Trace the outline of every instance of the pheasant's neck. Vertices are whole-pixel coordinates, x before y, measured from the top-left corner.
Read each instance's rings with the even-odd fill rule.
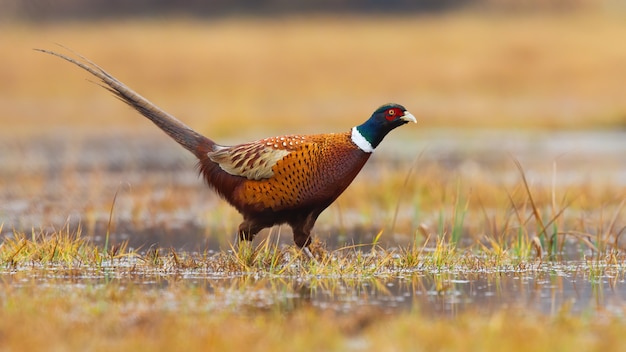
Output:
[[[358,127],[353,127],[351,133],[351,138],[352,142],[356,144],[361,150],[367,153],[372,153],[375,149],[375,147],[371,145],[373,144],[367,139],[367,137],[362,134]]]

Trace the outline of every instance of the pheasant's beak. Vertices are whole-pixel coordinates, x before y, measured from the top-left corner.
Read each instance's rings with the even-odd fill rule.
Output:
[[[403,117],[402,115],[401,119],[406,121],[409,122],[417,123],[417,121],[415,117],[410,113],[407,111],[405,111]]]

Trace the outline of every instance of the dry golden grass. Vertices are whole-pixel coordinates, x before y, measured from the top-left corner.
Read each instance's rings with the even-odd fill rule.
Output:
[[[211,136],[235,139],[266,136],[262,129],[279,133],[305,130],[315,132],[346,128],[363,119],[379,104],[389,101],[401,102],[418,116],[422,129],[445,126],[466,127],[506,127],[581,128],[623,125],[625,112],[626,48],[618,44],[626,34],[624,13],[592,13],[554,15],[515,15],[505,16],[470,14],[412,17],[298,17],[275,19],[230,19],[199,21],[184,19],[30,25],[22,24],[4,24],[2,30],[5,50],[0,71],[0,94],[3,100],[0,122],[13,128],[1,132],[12,136],[19,131],[38,134],[75,127],[102,133],[103,129],[152,129],[142,119],[97,87],[84,82],[86,74],[66,63],[30,50],[35,47],[58,49],[53,43],[62,43],[89,57],[144,95],[201,131]]]

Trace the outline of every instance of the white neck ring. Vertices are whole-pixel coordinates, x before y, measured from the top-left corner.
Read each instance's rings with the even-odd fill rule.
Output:
[[[371,143],[364,138],[362,134],[358,131],[357,127],[353,127],[351,133],[351,138],[352,142],[356,144],[361,150],[368,153],[372,153],[375,149],[371,144]]]

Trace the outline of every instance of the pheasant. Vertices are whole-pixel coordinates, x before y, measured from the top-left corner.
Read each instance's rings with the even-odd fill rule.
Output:
[[[261,229],[287,223],[292,228],[294,243],[311,256],[308,246],[311,242],[311,232],[317,218],[348,186],[360,171],[375,149],[390,131],[409,122],[416,122],[416,118],[399,104],[388,104],[380,106],[365,122],[343,133],[300,135],[296,134],[268,138],[233,146],[221,145],[195,131],[134,91],[94,63],[82,56],[78,60],[53,51],[34,49],[58,57],[78,66],[101,80],[103,87],[150,120],[177,142],[197,157],[201,175],[212,189],[235,208],[244,218],[238,229],[238,241],[251,241]]]

